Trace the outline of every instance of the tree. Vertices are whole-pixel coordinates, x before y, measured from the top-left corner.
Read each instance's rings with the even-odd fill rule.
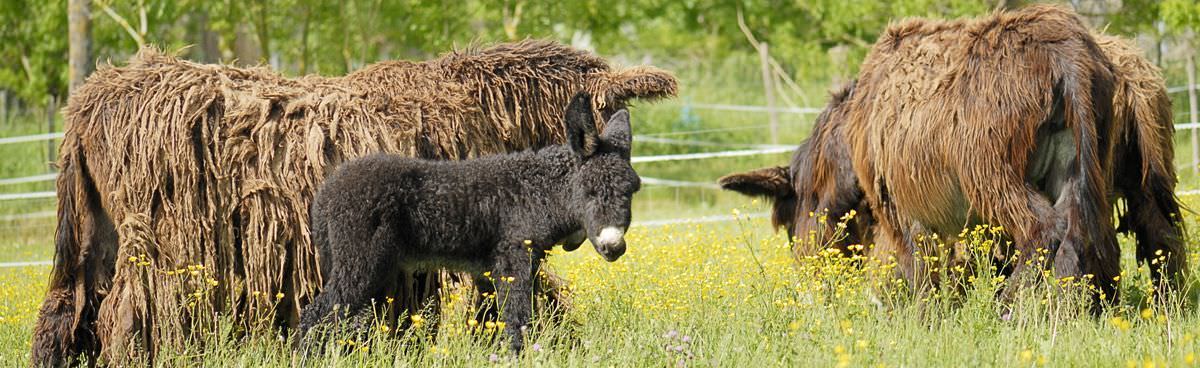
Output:
[[[91,0],[69,0],[68,4],[69,42],[69,90],[73,91],[77,87],[81,85],[92,70],[93,62],[91,55],[92,42],[91,33]]]

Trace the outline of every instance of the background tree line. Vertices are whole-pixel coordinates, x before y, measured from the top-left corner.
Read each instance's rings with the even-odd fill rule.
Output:
[[[810,0],[802,1],[780,0],[501,0],[3,0],[0,7],[0,91],[23,106],[39,106],[53,96],[62,97],[98,63],[120,63],[143,45],[153,45],[205,63],[269,64],[287,75],[318,74],[339,75],[381,59],[421,59],[467,45],[536,37],[557,39],[636,63],[645,60],[676,67],[703,66],[756,51],[738,25],[740,16],[751,35],[771,45],[771,54],[795,80],[828,79],[851,75],[862,56],[889,21],[908,16],[952,17],[982,14],[997,8],[1021,6],[1025,1],[1003,0]],[[1200,3],[1195,0],[1067,0],[1095,26],[1104,27],[1111,33],[1142,36],[1143,44],[1154,45],[1148,55],[1164,64],[1161,45],[1191,45],[1193,31],[1200,23]]]

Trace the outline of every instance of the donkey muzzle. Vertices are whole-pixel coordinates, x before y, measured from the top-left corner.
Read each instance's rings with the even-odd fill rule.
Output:
[[[601,230],[599,235],[592,239],[597,252],[608,261],[612,262],[617,260],[625,253],[626,245],[623,237],[624,233],[624,229],[613,227],[606,227]]]

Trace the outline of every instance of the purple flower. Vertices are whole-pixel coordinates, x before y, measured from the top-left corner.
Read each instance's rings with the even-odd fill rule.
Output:
[[[497,354],[493,353],[489,355],[489,362],[494,363],[498,362],[499,361],[499,357]]]
[[[677,345],[679,346],[675,346],[674,349],[677,352],[681,352],[686,348],[682,345]]]
[[[675,330],[671,330],[664,334],[664,338],[669,338],[667,339],[673,338],[678,335],[678,332]]]
[[[682,342],[687,343],[691,341],[691,340],[690,336],[684,335],[681,339]]]
[[[542,346],[538,343],[534,343],[531,347],[532,351],[537,352],[543,351],[542,350]]]

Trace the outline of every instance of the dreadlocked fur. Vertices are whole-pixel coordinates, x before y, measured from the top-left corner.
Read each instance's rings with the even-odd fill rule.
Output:
[[[300,308],[309,302],[322,283],[316,252],[309,240],[308,209],[317,187],[339,162],[379,152],[431,159],[459,159],[546,146],[565,140],[561,115],[570,98],[581,90],[592,94],[595,120],[602,122],[632,99],[654,99],[674,96],[677,81],[668,73],[648,66],[615,71],[597,56],[548,41],[527,41],[453,52],[427,62],[385,61],[341,77],[286,78],[268,69],[195,64],[145,48],[124,66],[100,68],[71,97],[66,110],[67,131],[61,147],[56,255],[49,288],[35,331],[31,354],[34,365],[68,365],[79,355],[112,363],[151,361],[160,349],[196,340],[194,331],[212,330],[215,313],[233,317],[249,329],[264,319],[282,327],[295,326]],[[401,274],[388,290],[395,310],[422,311],[443,285],[459,279],[449,274]]]

